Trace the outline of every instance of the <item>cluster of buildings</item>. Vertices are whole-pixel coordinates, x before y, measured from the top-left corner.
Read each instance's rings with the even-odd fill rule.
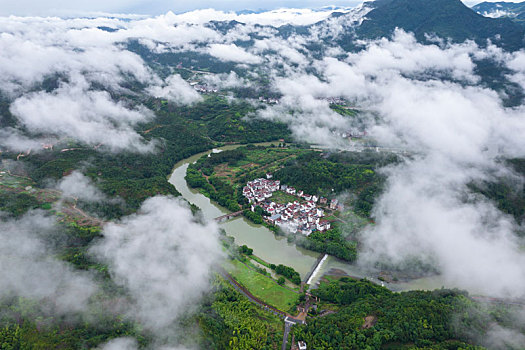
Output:
[[[281,227],[288,230],[293,233],[299,233],[307,236],[316,231],[322,232],[331,229],[331,223],[323,218],[325,216],[324,209],[316,204],[328,206],[333,210],[338,209],[338,201],[335,199],[331,200],[329,204],[327,198],[306,194],[291,187],[280,183],[279,180],[271,180],[272,176],[267,173],[267,179],[261,178],[248,182],[243,189],[243,194],[251,204],[251,210],[255,211],[257,205],[270,215],[266,220],[270,223]],[[279,190],[302,199],[301,203],[297,200],[284,204],[275,202],[271,200],[273,193]]]
[[[206,85],[194,84],[193,85],[194,89],[199,92],[202,93],[217,93],[218,91],[217,89],[211,88]]]
[[[271,98],[259,97],[259,101],[264,103],[271,104],[279,104],[279,99],[273,98]]]
[[[338,97],[330,97],[326,98],[321,99],[326,101],[330,104],[344,105],[346,104],[346,100],[342,98]],[[271,98],[259,97],[259,101],[264,103],[273,104],[279,104],[279,99],[273,98]]]

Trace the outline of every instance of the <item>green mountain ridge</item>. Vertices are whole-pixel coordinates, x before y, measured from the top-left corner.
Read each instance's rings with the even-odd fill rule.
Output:
[[[516,3],[512,2],[483,2],[472,7],[473,10],[482,15],[490,17],[506,17],[523,26],[525,26],[525,2]]]
[[[490,18],[484,17],[466,6],[459,0],[381,0],[372,4],[375,8],[367,14],[365,20],[356,30],[357,37],[376,38],[390,35],[397,27],[414,33],[419,41],[424,42],[428,41],[426,34],[435,34],[440,37],[450,39],[454,42],[461,42],[471,38],[484,47],[489,39],[497,45],[511,51],[518,50],[524,47],[525,28],[507,18]]]

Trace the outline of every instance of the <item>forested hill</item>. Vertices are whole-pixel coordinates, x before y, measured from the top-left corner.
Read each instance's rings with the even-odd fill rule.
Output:
[[[485,45],[488,39],[508,50],[518,50],[524,46],[525,29],[507,18],[490,18],[484,17],[466,6],[459,0],[389,0],[374,4],[375,8],[367,14],[365,19],[356,32],[360,36],[368,38],[377,38],[387,36],[393,32],[395,28],[401,28],[414,33],[419,41],[427,41],[425,34],[435,34],[443,38],[449,38],[456,42],[461,42],[467,39],[472,39],[481,45]]]
[[[516,3],[510,2],[483,2],[472,7],[473,10],[482,15],[490,17],[507,17],[512,20],[522,25],[525,25],[525,2]]]

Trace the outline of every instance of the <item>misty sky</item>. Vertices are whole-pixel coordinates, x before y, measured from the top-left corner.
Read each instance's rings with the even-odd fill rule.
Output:
[[[99,12],[116,13],[128,13],[154,15],[165,13],[169,11],[180,12],[206,8],[214,8],[218,10],[271,9],[282,7],[302,8],[307,7],[318,7],[331,5],[342,6],[355,6],[363,1],[357,0],[268,0],[263,2],[256,0],[160,0],[153,1],[139,0],[55,0],[0,0],[0,15],[4,16],[11,15],[32,15],[47,16],[51,15],[66,16],[87,14]],[[481,2],[476,0],[464,0],[469,6]]]

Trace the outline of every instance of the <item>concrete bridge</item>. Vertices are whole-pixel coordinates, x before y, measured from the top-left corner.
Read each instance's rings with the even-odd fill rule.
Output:
[[[213,219],[219,223],[221,223],[229,220],[235,217],[242,215],[243,211],[243,210],[240,211],[223,215]]]

